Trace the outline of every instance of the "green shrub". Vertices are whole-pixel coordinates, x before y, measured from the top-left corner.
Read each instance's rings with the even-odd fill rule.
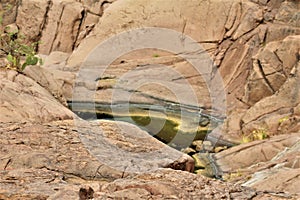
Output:
[[[26,43],[25,37],[21,35],[18,31],[19,30],[10,30],[10,26],[6,26],[3,31],[1,27],[0,34],[0,56],[5,56],[7,63],[4,67],[16,70],[16,71],[21,72],[29,65],[35,65],[39,63],[42,64],[42,59],[37,56],[35,51],[37,48],[38,43],[37,42],[31,43]],[[0,25],[2,26],[3,19],[3,15],[8,12],[10,12],[12,8],[12,4],[5,4],[3,9],[0,12]]]
[[[21,72],[29,65],[35,65],[39,63],[42,64],[42,59],[37,56],[36,53],[35,49],[37,48],[38,43],[35,42],[30,44],[26,44],[25,37],[21,35],[16,31],[10,31],[8,26],[1,34],[0,37],[0,47],[1,53],[5,55],[8,62],[9,63],[5,66],[8,68],[13,69],[19,72]]]

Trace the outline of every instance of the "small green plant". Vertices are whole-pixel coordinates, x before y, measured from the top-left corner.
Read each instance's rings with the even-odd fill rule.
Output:
[[[13,69],[19,72],[21,72],[29,65],[35,65],[39,63],[42,64],[42,59],[37,56],[35,50],[38,44],[38,43],[34,42],[36,43],[27,44],[25,41],[25,37],[20,35],[17,31],[10,31],[9,28],[5,28],[4,32],[0,35],[0,48],[1,52],[5,54],[7,62],[9,63],[5,66],[8,68]]]
[[[38,43],[37,42],[31,43],[26,43],[25,37],[20,34],[17,29],[13,30],[10,30],[10,26],[6,26],[3,31],[1,28],[0,35],[0,56],[5,56],[7,63],[5,66],[7,68],[13,69],[21,73],[28,65],[35,65],[39,63],[42,64],[42,59],[37,56],[35,51],[37,47]],[[2,27],[3,18],[4,14],[11,11],[13,6],[10,4],[5,4],[3,9],[0,12],[0,24]]]
[[[285,116],[285,117],[280,118],[278,122],[280,123],[278,124],[281,124],[286,121],[289,120],[289,116]]]
[[[155,58],[159,57],[159,54],[153,54],[153,57],[157,57]]]
[[[268,138],[269,136],[267,130],[264,128],[260,128],[255,130],[254,130],[248,135],[244,135],[242,138],[242,143],[246,143],[257,140],[263,140]]]

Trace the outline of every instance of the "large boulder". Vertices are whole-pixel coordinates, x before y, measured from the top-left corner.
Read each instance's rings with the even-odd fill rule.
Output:
[[[73,89],[73,85],[76,79],[76,74],[72,71],[68,71],[64,70],[65,64],[69,54],[62,52],[58,52],[54,51],[48,56],[43,56],[43,60],[44,64],[41,66],[30,66],[26,68],[23,72],[27,76],[31,78],[39,84],[46,89],[57,99],[64,105],[67,106],[67,99],[71,100],[73,93],[72,95]]]
[[[21,74],[14,71],[6,70],[0,70],[0,83],[1,91],[0,100],[1,104],[0,108],[1,114],[0,121],[1,123],[10,122],[47,122],[60,120],[73,119],[74,114],[53,97],[50,92],[45,89],[31,79]]]

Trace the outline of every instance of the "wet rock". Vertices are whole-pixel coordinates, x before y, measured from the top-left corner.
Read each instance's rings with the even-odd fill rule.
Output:
[[[191,155],[197,152],[192,148],[187,148],[182,150],[181,151],[186,154]]]
[[[219,146],[221,147],[216,147],[214,150],[215,153],[218,153],[227,149],[227,147],[225,146]]]
[[[202,160],[200,160],[199,156],[196,154],[195,153],[192,157],[195,161],[195,168],[198,169],[205,169],[206,165],[205,164]]]
[[[201,140],[196,140],[192,142],[191,147],[195,149],[196,151],[200,151],[203,150],[203,141]]]
[[[53,61],[49,61],[50,69],[29,68],[24,73],[32,79],[10,71],[1,72],[0,86],[1,90],[0,102],[1,124],[1,169],[1,198],[22,199],[45,198],[56,199],[77,198],[81,186],[71,183],[72,178],[87,183],[82,179],[109,180],[127,177],[108,184],[99,191],[95,190],[95,198],[119,198],[123,196],[135,198],[174,198],[185,199],[201,197],[211,199],[229,198],[250,199],[294,197],[282,192],[299,193],[297,186],[299,182],[299,152],[296,135],[299,131],[299,108],[300,104],[297,91],[299,53],[297,49],[300,34],[299,25],[298,1],[265,0],[225,1],[217,0],[197,2],[173,1],[156,2],[125,0],[116,2],[103,12],[112,1],[64,1],[51,0],[42,2],[37,0],[21,1],[6,0],[0,2],[1,8],[8,2],[14,4],[10,12],[5,11],[3,19],[5,25],[15,23],[30,41],[41,41],[38,51],[47,54],[55,50],[70,52],[78,48],[67,62],[67,56],[53,56]],[[125,165],[150,169],[168,165],[178,169],[192,170],[190,157],[179,157],[173,160],[174,151],[159,151],[160,158],[166,158],[163,162],[141,163],[128,161],[127,152],[149,152],[160,148],[161,144],[139,146],[135,137],[123,137],[121,127],[126,127],[134,133],[142,133],[131,126],[104,122],[99,124],[85,123],[81,132],[72,129],[73,123],[67,120],[75,116],[58,102],[65,102],[64,97],[70,100],[74,74],[91,50],[102,41],[123,31],[147,26],[173,29],[191,37],[201,44],[216,63],[216,68],[206,73],[214,77],[214,70],[219,69],[225,85],[218,90],[226,89],[227,96],[228,116],[223,132],[217,133],[227,140],[241,140],[241,132],[246,135],[262,128],[270,135],[286,134],[262,141],[257,141],[217,153],[217,162],[222,170],[234,173],[241,168],[242,174],[238,183],[264,190],[259,193],[246,191],[235,186],[221,184],[214,187],[217,182],[205,180],[183,172],[171,172],[169,177],[163,180],[159,178],[169,172],[154,172],[141,180],[124,169],[118,170],[102,163],[94,157],[101,156],[102,151],[97,151],[97,144],[105,144],[107,140],[116,148],[126,151],[119,159],[126,158],[121,167]],[[97,74],[93,74],[95,68],[91,68],[92,76],[86,77],[78,77],[78,100],[96,100],[100,102],[117,102],[129,95],[136,102],[156,104],[163,100],[179,102],[176,96],[185,96],[184,80],[195,89],[198,100],[194,105],[211,109],[211,96],[204,79],[201,79],[198,72],[191,70],[189,63],[173,55],[160,51],[141,53],[134,52],[118,59],[108,68],[100,66],[101,71],[105,69],[104,77],[111,77],[111,81],[105,81]],[[152,80],[159,79],[181,90],[175,95],[168,88],[146,85],[138,88],[132,87],[140,80]],[[100,127],[112,134],[103,135],[106,140],[97,140],[98,132],[96,127]],[[120,88],[114,89],[119,79],[129,72],[130,76],[117,84]],[[169,185],[170,177],[180,186]],[[145,182],[155,180],[154,187]],[[104,155],[111,155],[112,149],[108,149]],[[78,135],[90,137],[84,141]],[[144,139],[139,139],[140,144],[147,144]],[[188,97],[183,103],[192,103]],[[131,183],[137,183],[138,187],[134,189]],[[181,74],[171,74],[171,69]],[[84,146],[81,142],[94,145]],[[164,183],[156,182],[157,178]],[[275,191],[266,192],[269,188]],[[278,182],[276,177],[284,181]],[[65,120],[60,123],[55,120]],[[51,136],[51,140],[45,136]]]

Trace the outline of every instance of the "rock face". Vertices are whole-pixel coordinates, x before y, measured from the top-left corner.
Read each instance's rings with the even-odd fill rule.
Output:
[[[93,48],[103,41],[121,32],[143,27],[160,27],[175,30],[198,41],[211,57],[222,76],[224,89],[227,96],[227,119],[224,128],[224,138],[231,140],[239,140],[239,133],[249,134],[259,126],[247,121],[247,116],[252,112],[250,108],[266,97],[274,95],[289,78],[290,73],[295,73],[298,59],[299,33],[298,1],[283,1],[279,0],[269,1],[223,1],[217,0],[198,2],[158,2],[134,1],[130,0],[122,1],[58,1],[54,0],[44,1],[31,0],[22,2],[11,0],[1,2],[4,13],[3,21],[5,25],[15,23],[27,38],[31,41],[42,41],[38,49],[40,53],[48,54],[53,51],[59,51],[70,52],[76,49],[67,62],[73,68],[80,65]],[[199,72],[192,70],[184,60],[175,58],[167,58],[171,55],[161,51],[150,51],[150,53],[134,53],[119,60],[123,65],[117,63],[103,75],[111,78],[96,82],[84,83],[89,90],[94,90],[98,88],[96,100],[109,101],[112,93],[112,88],[122,75],[129,71],[135,71],[134,77],[139,77],[140,73],[151,74],[158,79],[169,82],[174,88],[180,88],[183,80],[187,80],[197,96],[198,103],[201,107],[210,108],[211,104],[211,89],[207,88],[207,82]],[[135,96],[137,102],[147,101],[153,103],[153,99],[145,98],[145,95],[175,101],[179,101],[168,89],[163,87],[157,91],[155,85],[144,86],[138,89],[139,95],[127,91],[133,89],[126,86],[119,92]],[[175,76],[168,77],[164,71],[171,71],[160,67],[152,69],[151,64],[164,64],[179,71],[180,76]],[[294,109],[295,105],[288,105],[286,111],[276,111],[271,115],[284,116],[291,116],[287,109]],[[269,134],[275,134],[275,128],[271,128],[274,124],[269,120],[264,120],[264,128],[271,129]],[[69,85],[57,96],[65,95],[67,99],[71,98]],[[146,65],[142,71],[134,70],[136,65]],[[260,116],[269,114],[265,112]],[[136,83],[136,78],[131,80]],[[89,38],[84,39],[88,34]]]
[[[78,66],[97,45],[105,40],[122,32],[142,27],[161,27],[178,31],[192,38],[201,44],[204,50],[210,55],[223,79],[223,89],[227,95],[227,119],[225,124],[223,137],[229,140],[239,140],[241,133],[248,134],[256,129],[248,126],[243,117],[247,113],[251,112],[251,107],[258,103],[266,97],[274,95],[289,78],[289,73],[294,73],[297,67],[299,39],[299,20],[297,16],[297,11],[300,3],[296,1],[230,1],[226,2],[217,0],[201,2],[178,2],[170,4],[168,1],[158,4],[141,0],[132,2],[128,1],[117,1],[109,7],[101,18],[101,22],[96,25],[92,35],[84,41],[72,55],[68,61],[69,66]],[[106,79],[95,83],[89,83],[87,87],[93,90],[98,87],[99,101],[104,100],[111,97],[112,89],[121,76],[129,72],[135,72],[132,76],[132,83],[136,83],[139,75],[136,66],[141,66],[136,60],[141,60],[144,73],[152,79],[151,74],[158,80],[166,81],[174,85],[183,80],[187,80],[189,85],[194,89],[199,105],[210,109],[212,98],[212,90],[207,87],[208,83],[204,75],[191,69],[188,63],[183,60],[174,58],[170,63],[165,60],[170,56],[160,51],[148,53],[146,49],[143,53],[135,53],[122,57],[113,64],[123,63],[106,69],[104,77],[110,77],[110,80]],[[163,87],[156,91],[156,86],[152,84],[136,89],[140,96],[144,94],[173,101],[179,101],[177,97],[172,95],[168,90]],[[150,65],[154,63],[163,64],[178,71],[181,77],[169,77],[162,66],[154,68]],[[133,89],[125,87],[124,94]],[[148,101],[142,97],[136,101]],[[281,112],[277,115],[289,115]],[[290,109],[295,105],[288,105]],[[141,7],[144,12],[139,12]],[[178,91],[178,96],[183,95]],[[126,17],[120,14],[124,12]],[[152,55],[158,55],[159,59]],[[173,86],[177,88],[181,86]]]
[[[135,199],[163,199],[167,198],[190,199],[201,197],[211,199],[264,199],[299,198],[299,96],[298,92],[300,51],[299,1],[285,0],[220,0],[198,1],[96,0],[49,0],[45,1],[31,0],[25,1],[5,0],[0,2],[3,25],[17,26],[30,42],[39,42],[38,51],[43,54],[50,54],[43,67],[29,67],[21,74],[5,70],[0,70],[0,138],[1,142],[0,153],[0,199],[76,199],[80,190],[83,197],[91,195],[96,199],[130,198]],[[215,162],[222,172],[227,174],[233,182],[254,188],[255,191],[184,172],[157,168],[164,167],[192,171],[194,164],[190,157],[181,154],[148,137],[139,129],[127,124],[103,121],[92,123],[80,120],[62,104],[66,104],[66,100],[81,100],[93,100],[112,103],[128,100],[137,103],[158,104],[161,100],[172,104],[181,103],[208,109],[213,109],[212,102],[220,97],[218,92],[226,92],[226,101],[220,103],[227,106],[227,117],[223,127],[218,129],[225,140],[240,142],[243,136],[250,138],[259,131],[267,140],[253,142],[225,150],[215,155]],[[145,27],[156,27],[174,30],[181,34],[179,38],[183,44],[189,37],[200,44],[214,64],[211,68],[200,73],[183,56],[186,52],[175,53],[160,49],[145,49],[139,52],[133,47],[129,53],[115,57],[108,67],[102,62],[92,63],[85,69],[89,76],[82,72],[81,65],[95,47],[109,38],[123,32]],[[222,76],[222,87],[210,88],[218,73]],[[106,59],[118,48],[95,56]],[[192,102],[185,86],[191,88],[197,100]],[[138,157],[152,151],[157,151],[154,157]],[[191,55],[204,56],[203,51],[194,51]],[[111,155],[122,150],[121,158]],[[99,143],[106,148],[98,150]],[[84,185],[93,188],[84,190]],[[134,133],[141,137],[131,137]],[[136,176],[138,170],[144,171]],[[185,97],[182,102],[179,97]]]
[[[215,155],[216,161],[222,171],[230,174],[228,179],[237,180],[243,183],[244,186],[250,186],[255,188],[260,191],[265,191],[265,190],[277,192],[295,193],[299,194],[300,192],[298,185],[299,183],[299,155],[300,133],[295,133],[293,134],[277,136],[265,141],[256,141],[251,143],[240,145],[219,153]]]
[[[3,21],[5,25],[16,23],[29,42],[40,42],[38,49],[40,53],[47,54],[53,51],[59,51],[70,52],[75,49],[82,39],[88,35],[103,14],[104,9],[108,7],[114,0],[104,1],[101,0],[97,1],[63,0],[65,1],[55,0],[40,1],[36,0],[24,1],[10,0],[12,1],[2,1],[1,5],[5,13]]]

